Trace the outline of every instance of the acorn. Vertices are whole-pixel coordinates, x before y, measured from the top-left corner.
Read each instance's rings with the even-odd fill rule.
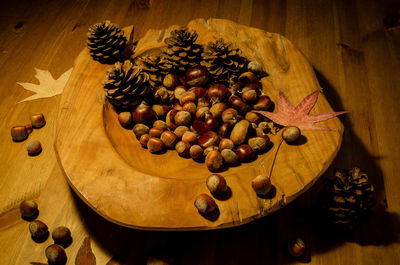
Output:
[[[163,131],[157,128],[151,128],[149,131],[149,135],[150,137],[154,137],[159,138],[163,132]]]
[[[186,93],[186,90],[184,86],[177,86],[174,90],[174,96],[176,100],[177,98],[178,102],[182,96],[182,95]]]
[[[186,126],[190,124],[191,122],[191,114],[189,112],[185,111],[181,110],[183,111],[178,111],[174,117],[175,124],[179,126],[184,125],[182,126]]]
[[[189,132],[185,132],[182,137],[182,141],[188,142],[190,145],[191,143],[191,145],[196,143],[197,141],[197,137],[198,135],[192,132],[188,131]]]
[[[147,134],[148,134],[149,130],[149,127],[143,124],[140,123],[136,124],[133,128],[133,132],[138,140],[139,139],[140,139],[142,135]]]
[[[213,198],[206,194],[201,194],[196,197],[194,204],[197,209],[200,213],[206,214],[211,212],[215,210],[216,208],[216,204]]]
[[[209,189],[211,193],[215,194],[219,194],[224,193],[227,189],[227,184],[225,179],[222,175],[218,174],[213,174],[207,177],[206,184],[207,188]]]
[[[139,141],[142,146],[142,147],[147,148],[147,144],[150,138],[150,135],[148,134],[144,134],[140,137]]]
[[[189,154],[192,159],[195,160],[200,160],[204,158],[203,152],[203,148],[202,148],[198,145],[192,145],[189,150]]]
[[[191,145],[188,143],[183,141],[180,141],[175,145],[175,149],[178,154],[179,155],[185,157],[189,155],[189,153]]]
[[[165,131],[161,134],[160,138],[161,140],[167,148],[173,148],[179,140],[179,138],[174,132],[170,131]]]
[[[179,137],[177,138],[182,138],[183,134],[187,131],[189,131],[189,128],[186,126],[178,126],[174,131],[174,133]]]
[[[210,111],[212,115],[215,119],[219,119],[221,116],[223,112],[227,107],[227,105],[226,104],[222,102],[219,102],[215,104],[210,108]]]
[[[219,150],[218,146],[211,145],[213,146],[208,146],[208,147],[204,149],[203,154],[205,157],[212,151],[219,151]]]
[[[153,153],[157,153],[163,150],[165,146],[162,140],[158,138],[152,137],[150,137],[147,143],[147,147],[150,152]]]
[[[167,126],[165,122],[161,120],[158,120],[153,123],[153,128],[154,128],[164,131],[167,129]]]
[[[176,87],[178,84],[179,80],[177,75],[175,74],[170,73],[165,76],[163,80],[163,85],[166,87],[171,89]]]
[[[223,158],[220,152],[218,151],[212,151],[207,154],[205,161],[207,168],[211,171],[215,171],[219,169],[222,166],[223,162]]]
[[[296,141],[301,136],[301,132],[299,128],[294,126],[288,126],[290,127],[285,127],[282,132],[282,137],[287,143],[291,143]]]
[[[220,150],[229,149],[233,150],[235,147],[235,146],[232,140],[228,138],[223,138],[220,140],[219,147]]]

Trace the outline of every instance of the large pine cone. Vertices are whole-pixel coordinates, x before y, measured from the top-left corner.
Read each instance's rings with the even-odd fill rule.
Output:
[[[115,63],[115,65],[107,71],[105,79],[103,81],[103,85],[105,90],[106,96],[111,103],[115,106],[122,109],[133,109],[144,100],[151,90],[149,83],[149,78],[148,74],[142,71],[139,67],[135,67],[128,59],[123,64],[120,62]]]
[[[213,79],[224,82],[235,82],[240,74],[245,71],[248,61],[245,57],[242,57],[239,49],[233,48],[233,43],[225,43],[223,39],[221,38],[213,42],[209,42],[203,54],[204,61],[201,62],[201,64],[207,67]]]
[[[375,203],[375,201],[371,196],[374,190],[374,187],[368,183],[368,178],[366,174],[361,172],[359,168],[354,168],[351,170],[346,170],[340,169],[335,171],[335,178],[326,182],[325,190],[322,195],[322,208],[325,216],[329,222],[335,225],[342,226],[351,229],[362,216],[366,214]]]
[[[164,70],[181,75],[185,73],[187,69],[194,65],[200,64],[202,58],[201,54],[203,50],[202,46],[194,43],[197,39],[198,35],[194,30],[190,31],[187,29],[178,29],[171,32],[171,36],[165,39],[165,43],[167,44],[167,48],[164,49],[163,54],[165,63],[163,66]]]
[[[124,36],[123,30],[116,25],[107,20],[100,23],[97,23],[89,27],[89,31],[87,34],[87,45],[91,55],[93,59],[98,61],[102,63],[113,63],[121,58],[121,54],[124,50],[127,44],[127,40]]]
[[[166,75],[169,73],[168,68],[165,64],[164,60],[160,57],[156,56],[143,56],[135,59],[134,63],[145,72],[149,75],[149,82],[151,87],[153,88],[159,85],[161,85],[164,77]]]

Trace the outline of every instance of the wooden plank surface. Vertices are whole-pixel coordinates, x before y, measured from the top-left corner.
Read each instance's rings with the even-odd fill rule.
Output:
[[[115,254],[129,247],[131,264],[141,264],[149,253],[157,249],[168,249],[182,264],[285,264],[298,263],[286,256],[285,241],[295,235],[302,235],[310,247],[308,253],[312,264],[398,264],[400,260],[399,234],[400,195],[396,164],[400,157],[397,151],[400,141],[398,134],[400,117],[398,103],[400,91],[400,28],[398,22],[384,24],[384,18],[400,10],[399,1],[339,1],[289,1],[171,1],[155,0],[151,9],[139,9],[127,1],[55,1],[3,1],[0,5],[0,68],[2,75],[0,79],[0,145],[2,149],[0,156],[0,264],[27,264],[31,261],[45,261],[44,250],[51,240],[41,244],[33,243],[28,234],[27,223],[20,219],[16,206],[25,198],[38,198],[41,219],[51,227],[66,225],[72,229],[74,241],[67,251],[69,257],[68,264],[72,264],[84,236],[91,235],[98,264],[104,264]],[[16,82],[36,82],[34,68],[47,69],[57,78],[72,66],[75,58],[85,45],[85,36],[88,26],[106,18],[122,26],[136,25],[136,38],[140,38],[149,28],[164,28],[174,24],[183,24],[200,17],[226,18],[240,23],[283,35],[304,53],[316,70],[318,79],[329,102],[335,110],[347,109],[352,113],[341,118],[345,128],[342,147],[337,158],[324,177],[331,175],[335,167],[350,168],[357,165],[367,172],[376,189],[377,205],[371,218],[352,234],[332,236],[321,231],[312,221],[313,206],[322,181],[287,207],[272,215],[247,225],[231,229],[198,233],[146,232],[123,228],[109,223],[85,206],[68,187],[56,160],[53,148],[55,119],[59,104],[59,97],[15,104],[32,93],[22,89]],[[45,151],[38,157],[28,157],[25,152],[25,142],[13,143],[10,137],[10,127],[28,123],[30,114],[43,111],[48,125],[29,136],[41,140]]]

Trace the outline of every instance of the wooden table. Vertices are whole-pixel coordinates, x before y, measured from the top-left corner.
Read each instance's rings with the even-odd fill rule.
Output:
[[[400,3],[396,1],[239,1],[171,1],[155,0],[151,8],[140,8],[127,1],[56,1],[4,1],[0,5],[0,147],[0,264],[28,264],[33,261],[45,263],[44,250],[51,240],[38,244],[33,242],[28,231],[28,223],[20,218],[18,206],[23,199],[30,198],[38,201],[40,209],[39,219],[45,221],[51,229],[61,225],[69,226],[73,235],[73,243],[66,250],[69,258],[67,264],[74,264],[74,259],[84,237],[90,236],[98,264],[106,264],[111,257],[125,250],[131,264],[143,264],[147,256],[159,250],[167,252],[181,264],[280,264],[308,262],[312,264],[400,264],[400,202],[398,174],[395,167],[400,158],[398,150],[400,122],[398,99],[400,95],[400,24],[399,17]],[[85,46],[85,34],[89,25],[108,19],[124,27],[132,24],[136,27],[135,38],[140,38],[149,28],[164,28],[174,24],[185,25],[189,20],[210,17],[224,18],[286,36],[302,51],[314,67],[321,86],[333,109],[350,111],[349,115],[341,117],[345,129],[342,147],[334,163],[316,185],[298,199],[278,212],[262,219],[240,227],[222,230],[199,232],[157,232],[133,230],[110,223],[96,214],[79,199],[67,185],[54,153],[54,132],[60,96],[16,104],[32,93],[19,86],[17,82],[35,83],[35,68],[49,70],[56,79],[72,66],[75,58]],[[333,236],[313,222],[315,200],[325,177],[332,175],[334,167],[349,168],[358,166],[369,174],[370,181],[375,187],[377,204],[372,215],[354,232]],[[11,141],[10,127],[27,124],[31,113],[44,112],[48,125],[29,136],[42,141],[43,151],[39,156],[28,157],[25,148],[26,142],[18,143]],[[287,240],[298,235],[302,236],[308,246],[305,258],[297,261],[287,256],[285,249]]]

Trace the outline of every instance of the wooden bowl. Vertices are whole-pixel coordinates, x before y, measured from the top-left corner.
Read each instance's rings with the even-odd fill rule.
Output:
[[[124,129],[119,125],[116,112],[105,99],[101,82],[108,67],[92,60],[86,48],[76,59],[74,69],[63,93],[58,119],[55,146],[60,164],[71,187],[88,205],[103,217],[115,223],[129,227],[152,230],[196,230],[215,229],[240,225],[264,216],[279,209],[308,189],[329,166],[337,153],[341,143],[343,127],[337,118],[320,123],[337,131],[303,131],[304,143],[297,145],[282,144],[277,156],[271,179],[275,190],[268,196],[262,198],[256,195],[251,186],[251,180],[263,171],[260,164],[263,160],[267,169],[272,163],[275,145],[271,150],[258,156],[255,161],[226,169],[220,173],[226,178],[231,192],[224,198],[216,198],[218,209],[211,214],[201,215],[193,205],[195,197],[201,193],[209,193],[204,182],[210,173],[204,164],[180,157],[172,150],[157,155],[151,154],[140,146],[132,131]],[[261,80],[264,90],[277,104],[279,88],[287,95],[292,104],[297,104],[307,95],[320,88],[312,67],[299,50],[288,40],[280,35],[237,24],[231,21],[218,19],[199,19],[189,22],[188,27],[197,31],[199,37],[197,42],[204,45],[221,37],[228,42],[233,42],[247,58],[260,62],[269,75]],[[164,30],[151,30],[139,41],[135,56],[165,46],[163,41],[176,26],[172,26]],[[320,113],[333,111],[321,93],[312,113]],[[279,143],[276,136],[271,138],[273,143]],[[132,27],[125,29],[128,34]]]

